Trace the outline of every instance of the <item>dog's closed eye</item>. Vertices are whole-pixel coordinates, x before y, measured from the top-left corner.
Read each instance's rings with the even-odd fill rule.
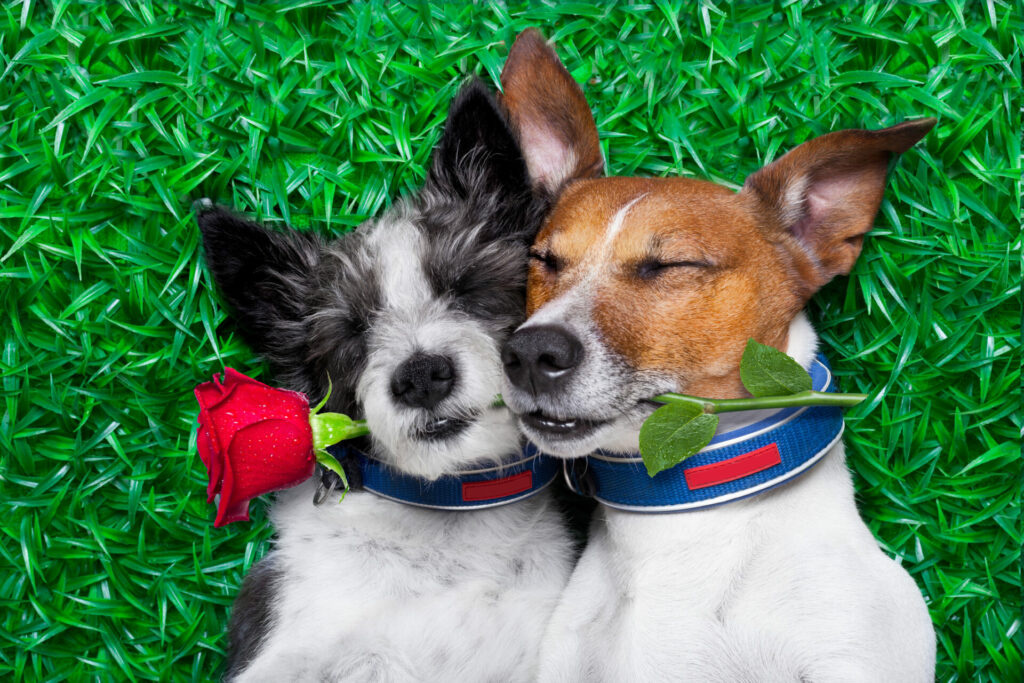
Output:
[[[563,262],[550,252],[546,251],[540,251],[531,249],[529,253],[530,259],[540,263],[548,273],[558,273],[563,267]]]
[[[645,280],[650,280],[672,269],[690,268],[693,269],[708,269],[713,267],[713,264],[707,261],[691,260],[667,261],[662,261],[655,258],[650,258],[637,263],[635,271],[638,278]]]

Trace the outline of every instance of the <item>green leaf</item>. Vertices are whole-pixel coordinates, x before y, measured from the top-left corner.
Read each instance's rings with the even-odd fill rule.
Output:
[[[749,339],[741,360],[740,369],[741,380],[748,391],[755,397],[788,395],[812,390],[811,376],[792,358],[775,348]]]
[[[312,409],[311,414],[314,415],[318,414],[321,411],[328,401],[333,391],[333,383],[329,374],[327,375],[328,382],[328,388],[326,393],[322,400]]]
[[[349,489],[349,484],[344,469],[338,460],[325,449],[315,449],[315,455],[316,459],[319,464],[337,474],[340,478],[343,484],[345,494]]]
[[[320,413],[311,415],[309,419],[313,434],[313,447],[320,450],[344,440],[367,434],[368,430],[364,421],[354,420],[348,416],[340,413]]]
[[[708,444],[714,436],[719,420],[719,416],[705,413],[697,406],[682,404],[668,404],[657,409],[642,425],[639,437],[640,452],[648,473],[652,477],[664,470],[675,466],[698,452]]]

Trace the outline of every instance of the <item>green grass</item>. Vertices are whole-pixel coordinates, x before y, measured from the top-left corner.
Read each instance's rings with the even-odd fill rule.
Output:
[[[909,569],[928,600],[939,639],[938,678],[943,681],[1021,681],[1021,185],[1021,5],[1015,1],[826,4],[700,2],[594,6],[590,2],[436,7],[316,3],[26,2],[0,4],[0,364],[3,404],[0,425],[0,678],[11,680],[177,680],[213,678],[221,668],[228,608],[245,571],[265,552],[270,534],[262,503],[254,503],[254,523],[213,530],[214,509],[204,499],[204,471],[194,449],[192,387],[225,364],[256,375],[262,366],[236,337],[202,265],[190,202],[204,195],[267,219],[330,231],[346,230],[420,184],[448,102],[467,72],[496,81],[511,38],[533,24],[550,37],[591,100],[613,174],[701,175],[738,187],[747,174],[801,140],[841,127],[880,127],[927,114],[940,118],[936,130],[898,162],[873,233],[852,276],[831,283],[810,307],[845,390],[872,394],[849,415],[847,442],[861,509],[883,546]]]

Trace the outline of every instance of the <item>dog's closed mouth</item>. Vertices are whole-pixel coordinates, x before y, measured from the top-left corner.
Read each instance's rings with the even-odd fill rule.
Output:
[[[415,436],[421,439],[426,440],[436,441],[448,439],[457,435],[463,431],[471,424],[472,420],[467,418],[457,417],[442,417],[431,421],[417,430]]]
[[[559,438],[576,438],[588,435],[608,422],[607,420],[593,420],[578,418],[559,419],[539,411],[523,414],[520,418],[525,426],[543,434]]]

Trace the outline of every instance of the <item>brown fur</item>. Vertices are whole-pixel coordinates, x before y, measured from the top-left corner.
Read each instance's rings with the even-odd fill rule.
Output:
[[[935,124],[928,118],[879,131],[841,131],[812,140],[750,176],[739,194],[709,182],[679,178],[658,179],[610,178],[574,182],[563,195],[536,239],[534,250],[555,259],[561,267],[554,273],[540,261],[532,261],[528,285],[528,309],[530,313],[586,278],[592,278],[593,316],[606,343],[635,369],[675,374],[687,393],[712,397],[745,396],[737,368],[748,337],[784,350],[790,322],[812,294],[836,275],[850,272],[881,201],[889,156],[905,151]],[[645,279],[637,266],[651,260],[663,262],[706,261],[710,267],[671,267]],[[605,246],[607,227],[617,211],[639,196],[610,247]]]
[[[593,117],[580,87],[565,68],[551,47],[535,29],[527,29],[518,36],[512,47],[501,76],[503,91],[501,101],[512,114],[513,122],[521,139],[531,178],[553,195],[558,193],[568,180],[576,178],[590,178],[602,175],[604,164]],[[543,152],[555,146],[564,149],[568,164],[557,172],[546,166]]]

